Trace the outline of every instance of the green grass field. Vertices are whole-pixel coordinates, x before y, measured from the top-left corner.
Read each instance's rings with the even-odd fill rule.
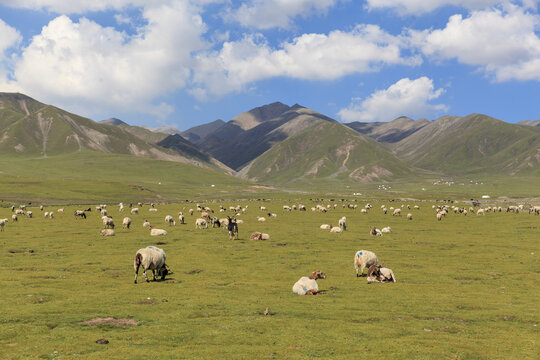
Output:
[[[281,194],[281,198],[263,204],[279,216],[262,223],[256,220],[261,202],[251,201],[222,202],[223,206],[250,205],[240,228],[240,240],[230,241],[224,229],[194,230],[195,215],[190,217],[186,210],[196,205],[181,203],[156,206],[159,212],[151,213],[145,205],[139,215],[119,214],[117,206],[109,205],[109,213],[117,222],[116,237],[100,237],[101,221],[94,208],[87,220],[75,220],[72,214],[77,207],[68,205],[62,215],[49,205],[44,211],[55,210],[56,219],[44,219],[38,208],[33,206],[34,218],[21,217],[18,222],[9,222],[0,234],[0,358],[5,359],[183,359],[306,359],[311,358],[334,359],[367,358],[386,359],[537,359],[539,354],[539,254],[540,216],[508,213],[489,213],[484,216],[451,214],[438,223],[430,202],[404,202],[372,201],[374,208],[366,215],[339,206],[325,214],[312,212],[308,209],[318,203]],[[140,273],[138,285],[133,284],[133,258],[137,249],[155,244],[167,252],[167,263],[174,272],[166,281],[146,283]],[[352,263],[355,252],[361,249],[372,250],[396,275],[398,283],[368,285],[365,278],[356,278]],[[327,273],[327,279],[317,281],[326,294],[318,296],[299,296],[292,293],[291,286],[302,276],[307,276],[317,268]],[[403,210],[413,214],[414,220],[382,214],[379,205],[398,206],[402,204],[420,205],[420,210]],[[136,327],[77,324],[98,317],[128,318],[138,322]],[[347,216],[348,232],[333,234],[318,228],[321,223],[337,224],[338,218]],[[167,213],[176,217],[179,210],[186,214],[187,224],[169,228],[163,220]],[[170,232],[165,237],[151,237],[142,224],[144,219]],[[391,226],[393,232],[380,237],[369,236],[369,226]],[[307,212],[282,212],[282,205],[303,202],[308,208]],[[271,241],[249,242],[249,235],[253,230],[271,234]],[[132,230],[121,229],[123,215],[133,218]],[[0,218],[11,217],[9,208],[0,208]],[[104,337],[111,342],[105,346],[94,342]],[[271,316],[260,315],[268,306]],[[218,203],[207,204],[217,210]]]

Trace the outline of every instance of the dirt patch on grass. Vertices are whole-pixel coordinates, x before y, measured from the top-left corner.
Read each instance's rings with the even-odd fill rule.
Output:
[[[196,269],[186,272],[186,274],[197,274],[203,271],[204,270],[199,269]]]
[[[77,324],[81,324],[93,326],[98,325],[110,325],[124,327],[130,327],[137,326],[137,322],[133,319],[129,319],[125,318],[118,319],[111,317],[104,318],[98,317],[86,321],[80,322],[75,323]]]

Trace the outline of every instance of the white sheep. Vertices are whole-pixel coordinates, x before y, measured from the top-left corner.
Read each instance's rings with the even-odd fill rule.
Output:
[[[115,236],[115,233],[113,229],[102,229],[100,234],[102,235],[100,236]]]
[[[270,235],[266,233],[254,232],[253,232],[250,237],[250,240],[270,240]]]
[[[147,221],[149,220],[144,220],[143,225],[143,227],[149,227],[150,226],[150,222]]]
[[[380,263],[375,253],[365,250],[360,250],[355,253],[354,260],[354,269],[355,267],[357,277],[362,276],[365,268],[369,268],[370,266],[375,264],[375,265]],[[359,271],[359,266],[360,268],[360,274]]]
[[[257,219],[257,221],[262,222],[266,221],[266,218],[258,216]]]
[[[113,219],[110,217],[106,216],[102,216],[102,220],[104,227],[105,228],[109,228],[114,229],[115,225]]]
[[[484,210],[485,209],[480,209],[477,211],[477,215],[485,215]]]
[[[396,216],[397,215],[401,216],[401,210],[402,209],[398,208],[394,210],[392,214],[392,216]]]
[[[202,229],[204,226],[204,228],[208,228],[208,223],[205,219],[201,218],[197,218],[195,224],[195,228],[198,229],[196,228]]]
[[[342,230],[346,231],[346,218],[344,215],[338,222],[339,226]]]
[[[0,219],[0,227],[1,231],[4,231],[4,227],[7,222],[8,222],[8,218],[3,218],[5,219]]]
[[[176,223],[176,222],[172,216],[168,215],[165,218],[165,222],[169,224],[169,226],[174,225],[175,227]]]
[[[155,208],[149,208],[148,211],[152,212],[156,212],[159,210]]]
[[[391,227],[387,226],[389,227],[385,227],[381,229],[381,232],[384,233],[391,233]]]
[[[166,230],[154,228],[151,226],[149,226],[150,231],[150,235],[153,236],[163,236],[168,234]]]
[[[183,214],[179,214],[179,218],[180,224],[185,224],[185,218]]]
[[[24,210],[20,209],[16,209],[15,212],[16,215],[23,215],[25,214]]]
[[[436,215],[437,220],[440,221],[441,220],[443,215],[441,214],[443,213],[438,212]]]
[[[375,227],[372,227],[370,231],[370,235],[375,236],[382,236],[382,231],[379,229]]]
[[[307,277],[302,277],[293,285],[292,289],[293,293],[300,295],[315,295],[319,290],[318,285],[316,279],[326,279],[326,274],[319,270],[313,272],[311,276]]]
[[[16,221],[14,222],[18,221],[18,218],[16,214],[13,214],[12,217],[12,221]]]
[[[32,218],[33,216],[33,212],[31,211],[27,211],[26,214],[27,217]]]
[[[58,209],[57,210],[58,213],[63,213],[64,212],[64,208],[60,208]]]
[[[132,208],[130,212],[132,215],[138,214],[139,212],[139,208]]]
[[[320,229],[328,230],[331,229],[331,225],[327,224],[322,224],[321,226],[320,224]]]
[[[407,217],[408,220],[412,220],[413,217],[411,213],[409,213],[408,212]]]
[[[156,271],[163,281],[168,273],[166,262],[166,255],[164,251],[160,248],[152,246],[147,247],[138,250],[135,256],[134,261],[135,277],[134,282],[136,285],[138,275],[139,267],[143,267],[143,273],[147,282],[149,282],[146,272],[148,270],[152,270],[153,276],[153,280],[156,281]]]
[[[330,230],[331,233],[341,233],[343,230],[339,227],[331,227]]]
[[[128,217],[124,217],[123,222],[123,228],[125,228],[129,229],[131,224],[131,219]]]

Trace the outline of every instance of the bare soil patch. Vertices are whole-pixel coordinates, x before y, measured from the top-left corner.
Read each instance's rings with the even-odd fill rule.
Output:
[[[92,326],[99,325],[109,325],[127,327],[132,327],[137,325],[137,323],[134,319],[130,319],[124,318],[118,319],[111,317],[104,318],[98,317],[82,322],[78,322],[75,324],[83,324]]]

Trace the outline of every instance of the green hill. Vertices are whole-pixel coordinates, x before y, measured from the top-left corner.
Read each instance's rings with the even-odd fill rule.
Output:
[[[339,123],[323,121],[313,125],[277,144],[251,162],[239,172],[240,176],[264,182],[286,185],[330,184],[349,184],[382,181],[410,175],[411,171],[410,167],[386,150],[375,141]]]
[[[481,172],[514,175],[518,173],[540,172],[540,129],[529,126],[511,124],[480,114],[472,114],[465,117],[445,117],[434,121],[410,136],[395,144],[394,153],[399,157],[419,168],[443,172],[452,174],[477,173]]]

